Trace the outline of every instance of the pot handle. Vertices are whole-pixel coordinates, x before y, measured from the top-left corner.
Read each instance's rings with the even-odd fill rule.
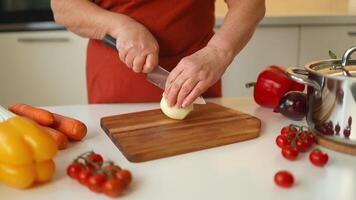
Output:
[[[348,61],[349,61],[351,55],[355,50],[356,52],[356,46],[354,47],[350,47],[352,48],[347,49],[343,55],[342,59],[342,63],[341,63],[344,68],[346,66]]]
[[[309,74],[307,70],[297,67],[290,67],[286,69],[286,75],[291,79],[299,83],[305,84],[314,88],[316,93],[316,94],[320,95],[321,91],[321,87],[316,81],[312,80],[307,77]]]

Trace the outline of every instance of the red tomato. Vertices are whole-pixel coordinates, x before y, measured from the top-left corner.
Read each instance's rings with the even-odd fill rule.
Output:
[[[297,136],[298,130],[294,127],[286,126],[282,128],[281,131],[281,135],[287,138],[287,139],[291,139],[295,138],[296,134]]]
[[[78,176],[82,169],[83,165],[83,164],[78,162],[74,162],[70,164],[67,168],[67,175],[74,179],[78,179]]]
[[[305,152],[309,149],[311,145],[307,140],[303,139],[297,139],[296,143],[296,147],[299,152]]]
[[[110,164],[105,166],[104,165],[104,170],[105,170],[110,173],[114,174],[122,170],[120,166],[112,164]]]
[[[310,153],[309,158],[312,164],[319,167],[323,167],[328,161],[328,156],[327,154],[323,152],[318,149],[315,149]]]
[[[102,156],[98,154],[93,152],[94,153],[90,153],[92,154],[87,155],[87,157],[90,161],[99,165],[100,167],[103,163],[103,158]]]
[[[79,173],[78,177],[78,181],[83,185],[88,185],[88,180],[92,174],[93,170],[89,169],[84,169]]]
[[[104,183],[106,180],[106,176],[103,174],[95,174],[91,176],[90,176],[87,182],[87,187],[88,185],[89,189],[95,192],[101,193],[100,192],[102,191],[102,187]]]
[[[281,149],[283,150],[281,152],[283,156],[284,157],[288,160],[291,160],[292,161],[297,159],[298,155],[298,151],[295,147],[287,146]]]
[[[292,174],[290,172],[286,171],[280,171],[276,173],[274,177],[274,180],[277,185],[284,188],[288,188],[292,186],[294,182],[294,178]]]
[[[307,134],[307,139],[312,146],[315,142],[316,144],[316,136],[311,132],[309,132],[308,136]]]
[[[286,146],[290,145],[290,143],[287,138],[281,135],[279,135],[276,137],[276,141],[275,141],[278,146],[278,147],[282,148]]]
[[[132,176],[130,172],[131,171],[126,170],[122,170],[116,173],[116,177],[121,180],[122,180],[122,181],[124,185],[124,187],[126,187],[130,184],[132,180]]]
[[[122,192],[124,187],[124,183],[119,179],[114,178],[109,180],[108,180],[103,184],[102,189],[103,193],[111,197],[118,197]]]

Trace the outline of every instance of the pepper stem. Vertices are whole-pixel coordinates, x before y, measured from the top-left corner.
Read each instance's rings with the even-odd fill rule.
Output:
[[[250,82],[245,84],[245,88],[250,88],[255,86],[256,84],[256,82]]]

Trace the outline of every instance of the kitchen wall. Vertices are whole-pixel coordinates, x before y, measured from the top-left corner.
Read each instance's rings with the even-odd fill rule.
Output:
[[[334,14],[332,15],[356,14],[356,0],[266,0],[266,11],[267,9],[266,15],[269,16],[294,15],[323,15],[328,14],[326,15]],[[226,4],[225,4],[224,0],[216,0],[216,16],[224,16],[227,10]]]

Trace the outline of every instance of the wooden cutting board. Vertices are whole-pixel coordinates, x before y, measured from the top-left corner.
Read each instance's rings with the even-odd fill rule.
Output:
[[[317,140],[318,144],[329,149],[343,153],[344,153],[356,156],[356,145],[349,144],[343,143],[333,140],[331,140],[326,137],[321,135],[317,135]]]
[[[167,117],[159,109],[105,117],[101,119],[101,126],[114,143],[129,161],[134,162],[141,162],[171,156],[228,144],[234,143],[254,138],[259,135],[261,123],[259,119],[250,115],[246,114],[212,103],[208,103],[205,105],[195,105],[194,110],[185,120],[174,120]]]

